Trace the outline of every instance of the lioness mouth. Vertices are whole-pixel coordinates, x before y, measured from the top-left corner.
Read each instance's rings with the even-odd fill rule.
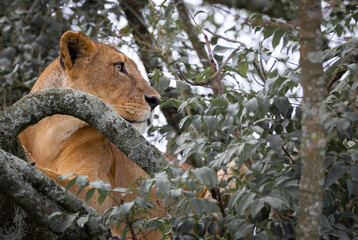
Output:
[[[140,124],[146,122],[147,122],[147,123],[149,127],[152,123],[151,118],[146,119],[142,121],[137,121],[131,120],[124,118],[124,120],[131,124],[137,124],[135,123]]]

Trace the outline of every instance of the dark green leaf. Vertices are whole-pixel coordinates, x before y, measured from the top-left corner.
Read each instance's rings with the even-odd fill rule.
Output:
[[[278,46],[282,38],[285,33],[285,31],[281,29],[279,29],[275,31],[272,41],[272,47],[275,48]]]
[[[246,61],[242,61],[244,62],[241,62],[237,65],[239,66],[238,70],[238,74],[239,73],[241,77],[246,78],[247,76],[248,66],[248,62]]]
[[[218,183],[217,175],[215,171],[213,169],[206,166],[199,168],[192,170],[192,171],[196,178],[198,178],[201,183],[209,187],[213,187],[217,185]]]
[[[71,188],[71,187],[75,185],[76,181],[77,176],[76,178],[75,176],[75,178],[71,179],[68,183],[66,187],[66,191]]]
[[[346,166],[343,165],[338,162],[335,162],[332,166],[326,178],[325,186],[327,187],[334,183],[335,182],[343,176],[347,171],[347,170]]]
[[[94,188],[92,188],[88,190],[85,195],[85,202],[88,202],[89,199],[91,199],[96,189]]]
[[[282,155],[282,141],[280,135],[269,135],[267,138],[269,142],[271,147],[275,152],[276,154],[281,155]]]

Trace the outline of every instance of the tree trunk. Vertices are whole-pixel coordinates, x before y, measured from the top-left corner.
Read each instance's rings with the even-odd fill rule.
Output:
[[[302,123],[302,140],[301,144],[302,160],[302,171],[300,187],[300,202],[299,217],[297,229],[297,239],[305,239],[314,240],[320,237],[323,192],[325,174],[324,162],[325,160],[325,149],[327,140],[323,123],[326,116],[327,116],[325,103],[326,93],[326,82],[323,73],[323,55],[322,48],[323,44],[320,26],[320,19],[311,18],[321,12],[321,0],[300,0],[299,13],[299,19],[311,20],[302,25],[299,35],[300,43],[300,62],[302,78],[303,95],[302,108],[303,112]]]

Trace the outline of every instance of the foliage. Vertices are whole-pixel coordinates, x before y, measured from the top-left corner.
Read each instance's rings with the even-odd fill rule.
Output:
[[[136,199],[108,210],[105,214],[105,221],[115,223],[119,220],[128,224],[129,215],[134,229],[158,227],[166,237],[178,239],[242,239],[248,234],[254,234],[254,239],[294,239],[299,203],[299,183],[301,172],[301,105],[300,67],[297,60],[299,47],[298,36],[299,26],[289,25],[286,20],[278,19],[259,13],[251,13],[244,10],[227,9],[223,6],[198,6],[186,5],[197,23],[195,34],[201,38],[203,32],[209,36],[214,59],[220,67],[230,54],[234,53],[220,73],[224,90],[222,94],[212,91],[213,85],[192,86],[187,82],[202,82],[213,74],[212,68],[202,61],[188,40],[188,33],[184,32],[183,21],[178,15],[175,0],[156,4],[150,1],[143,9],[146,24],[153,40],[152,52],[160,61],[160,66],[150,75],[163,94],[175,85],[178,94],[174,97],[166,95],[161,107],[174,107],[179,126],[165,126],[156,128],[169,144],[170,154],[177,156],[179,164],[189,161],[194,167],[185,172],[173,165],[143,181],[139,188],[109,189],[107,185],[99,181],[90,184],[84,176],[75,176],[70,182],[68,187],[77,183],[81,191],[90,185],[91,189],[86,192],[86,200],[97,190],[99,203],[115,191],[124,194],[138,194]],[[325,124],[328,141],[326,152],[326,173],[321,234],[324,239],[352,239],[358,237],[358,146],[358,130],[357,96],[358,92],[357,35],[358,7],[346,1],[323,2],[322,33],[325,40],[324,67],[328,91]],[[1,48],[0,68],[2,89],[7,89],[8,102],[22,94],[16,92],[23,84],[27,87],[32,84],[41,68],[57,55],[55,50],[60,31],[53,34],[51,24],[60,24],[62,30],[76,24],[85,31],[104,22],[93,34],[105,33],[109,38],[116,30],[128,36],[131,32],[128,26],[118,30],[108,18],[109,11],[116,14],[119,20],[121,13],[113,3],[99,4],[97,13],[91,13],[82,2],[71,2],[63,1],[42,5],[24,6],[22,12],[14,0],[1,14],[2,41],[13,43]],[[161,219],[145,219],[140,213],[153,211],[153,204],[146,200],[147,193],[154,187],[159,195],[180,199],[178,205],[185,210],[181,216],[171,216]],[[252,42],[246,47],[241,44],[228,41],[218,35],[214,36],[203,29],[207,28],[235,40],[240,40],[241,35],[248,35]],[[229,171],[227,164],[234,161],[237,167],[224,181],[218,181],[216,171]],[[88,220],[88,216],[67,217],[71,223],[77,218],[77,224],[82,225]],[[197,195],[207,188],[211,193],[212,199],[201,198]],[[45,24],[41,32],[34,22],[37,15]],[[64,7],[74,4],[71,14],[63,11]],[[249,168],[244,174],[238,170],[244,165]],[[123,236],[130,230],[126,227]],[[233,21],[220,20],[224,17]],[[62,21],[56,20],[61,15]]]

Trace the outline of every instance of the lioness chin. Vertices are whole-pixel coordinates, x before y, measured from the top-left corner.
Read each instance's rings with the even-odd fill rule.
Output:
[[[60,56],[47,67],[37,80],[31,91],[35,91],[52,88],[70,88],[89,93],[102,99],[121,116],[132,124],[142,133],[148,125],[152,116],[152,111],[160,102],[160,97],[156,90],[150,86],[138,71],[135,63],[121,52],[111,45],[91,41],[84,33],[68,31],[60,38]],[[55,115],[42,120],[37,124],[20,133],[20,140],[35,161],[38,168],[57,182],[59,176],[71,173],[88,176],[89,181],[100,179],[114,187],[128,187],[131,182],[138,178],[148,176],[145,172],[92,127],[80,120],[70,116],[60,115]],[[95,196],[88,203],[101,215],[106,209],[124,202],[133,200],[135,196],[122,197],[116,194],[113,199],[108,197],[102,205],[98,204]],[[152,192],[149,198],[157,207],[153,212],[153,216],[165,216],[165,212],[160,199]],[[161,234],[158,229],[147,234],[145,239],[160,239]],[[67,182],[59,182],[65,186]],[[78,189],[72,189],[74,193]],[[84,198],[83,194],[79,197]],[[116,233],[113,229],[112,233]]]

